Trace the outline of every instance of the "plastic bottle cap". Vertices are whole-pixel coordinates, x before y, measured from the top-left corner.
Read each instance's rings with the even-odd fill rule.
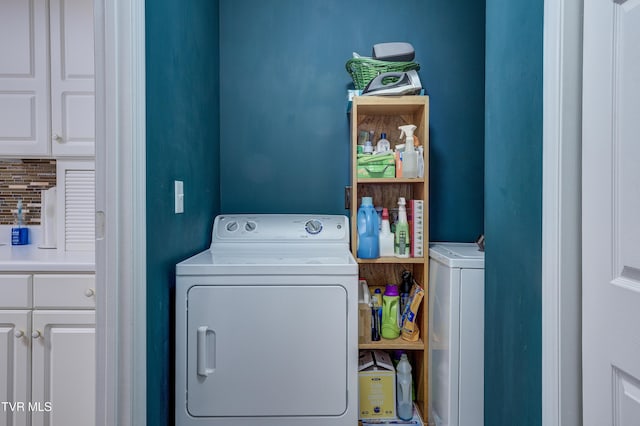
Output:
[[[386,139],[386,133],[381,133],[381,139]]]
[[[382,213],[382,218],[383,220],[387,220],[389,219],[389,215],[388,210],[387,208],[383,208]]]
[[[386,286],[384,295],[389,296],[398,296],[399,294],[397,285],[393,284],[387,284]]]
[[[406,205],[406,202],[404,197],[399,197],[398,204],[399,205]]]
[[[373,205],[372,201],[372,197],[362,197],[362,201],[361,205]]]

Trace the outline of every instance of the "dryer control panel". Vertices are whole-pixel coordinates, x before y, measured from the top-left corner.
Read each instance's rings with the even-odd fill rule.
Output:
[[[256,214],[252,215],[220,215],[215,218],[212,237],[212,246],[217,243],[228,243],[253,241],[257,243],[263,243],[276,241],[283,242],[349,243],[349,225],[347,216],[335,215],[309,215],[287,214]]]

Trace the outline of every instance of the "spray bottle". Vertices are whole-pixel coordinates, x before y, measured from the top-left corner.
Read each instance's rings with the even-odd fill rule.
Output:
[[[402,178],[416,178],[418,175],[418,164],[417,153],[414,148],[414,139],[413,134],[417,127],[412,124],[401,126],[397,127],[401,132],[400,138],[406,137],[405,148],[402,158]]]
[[[409,228],[407,220],[406,205],[405,197],[400,197],[398,201],[399,210],[398,219],[395,230],[394,238],[394,251],[395,257],[404,258],[408,258],[410,249]]]

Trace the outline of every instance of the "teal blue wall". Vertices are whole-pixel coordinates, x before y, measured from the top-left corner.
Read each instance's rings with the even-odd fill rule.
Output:
[[[219,211],[219,58],[218,2],[210,0],[154,0],[146,4],[147,204],[147,407],[148,425],[160,426],[174,424],[174,328],[175,264],[208,246],[212,219]],[[184,180],[185,201],[185,214],[174,215],[174,180]]]
[[[370,56],[372,44],[388,41],[410,41],[414,46],[421,66],[420,77],[430,96],[430,239],[436,241],[472,241],[483,231],[484,79],[484,1],[464,0],[455,4],[433,0],[322,0],[224,0],[220,2],[221,154],[221,210],[226,213],[251,212],[320,212],[344,214],[343,187],[349,184],[349,132],[346,111],[346,91],[352,81],[344,66],[353,51]]]
[[[542,117],[543,0],[516,2],[505,0],[486,0],[486,41],[485,200],[486,264],[485,303],[485,424],[493,426],[541,426],[541,297]]]
[[[212,219],[218,212],[315,212],[344,213],[342,191],[349,181],[349,139],[346,93],[351,81],[343,66],[353,50],[368,55],[373,44],[386,41],[410,41],[416,49],[421,78],[430,96],[430,234],[432,240],[470,241],[483,231],[484,174],[484,1],[464,0],[455,7],[435,0],[374,1],[252,0],[157,0],[146,5],[147,117],[147,216],[148,425],[173,425],[175,263],[207,247]],[[185,181],[185,214],[173,214],[173,180]]]

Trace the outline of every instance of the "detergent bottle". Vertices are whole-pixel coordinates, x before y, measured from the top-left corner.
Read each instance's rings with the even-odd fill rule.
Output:
[[[373,206],[372,197],[362,197],[362,201],[357,216],[357,230],[358,234],[357,257],[364,259],[371,259],[379,257],[379,234],[378,215]]]
[[[397,413],[397,416],[402,420],[411,420],[413,416],[412,395],[412,385],[411,366],[408,360],[407,354],[403,353],[396,368],[397,373],[396,380]]]
[[[387,284],[383,295],[382,318],[382,329],[381,334],[384,339],[394,339],[400,336],[400,328],[398,327],[399,303],[399,294],[397,285],[393,284]]]
[[[397,127],[401,132],[400,138],[406,137],[404,151],[402,155],[402,178],[416,178],[418,175],[418,155],[414,148],[414,140],[413,133],[417,127],[412,124],[401,126]]]
[[[396,257],[403,258],[408,258],[410,253],[410,240],[409,229],[406,210],[406,202],[404,197],[400,197],[398,201],[399,210],[398,213],[398,220],[395,226],[394,253]]]
[[[394,236],[390,229],[389,217],[389,213],[387,208],[383,208],[382,213],[382,221],[379,239],[380,252],[380,256],[387,256],[391,257],[394,256]]]

